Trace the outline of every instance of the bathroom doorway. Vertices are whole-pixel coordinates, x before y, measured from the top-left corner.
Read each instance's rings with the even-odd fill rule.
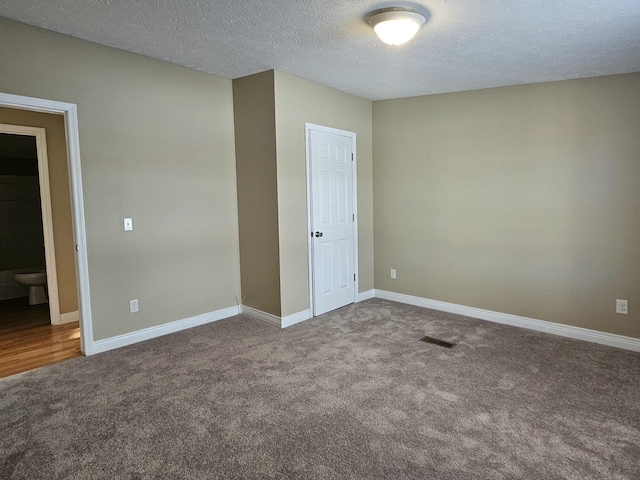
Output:
[[[0,305],[0,335],[9,330],[26,328],[50,324],[51,320],[46,292],[45,250],[40,189],[36,136],[6,133],[5,129],[0,129]],[[15,276],[27,278],[37,277],[37,284],[32,288],[19,282]],[[29,299],[29,292],[33,298]]]
[[[48,302],[50,323],[56,325],[63,323],[60,313],[55,244],[53,230],[53,219],[46,132],[44,128],[18,125],[0,124],[0,211],[0,219],[3,233],[0,237],[0,274],[3,278],[0,287],[0,299],[4,300],[18,297],[20,293],[39,297],[30,302],[32,306]],[[42,277],[42,282],[21,282],[19,278],[26,277],[30,280],[37,276]],[[74,280],[73,289],[77,288]],[[70,244],[68,250],[73,250]],[[72,294],[77,297],[77,291]]]
[[[0,237],[0,325],[0,377],[81,355],[77,287],[69,194],[67,159],[63,119],[51,116],[51,120],[59,120],[59,129],[51,128],[52,136],[59,136],[55,161],[50,166],[47,146],[47,128],[0,123],[0,223],[2,227]],[[67,185],[56,184],[52,193],[50,179],[62,170]],[[53,192],[60,197],[61,189],[68,202],[56,202],[55,219],[52,204]],[[64,281],[62,292],[58,287],[59,271]],[[60,293],[65,295],[62,315]],[[67,279],[69,267],[74,276]],[[7,119],[7,108],[0,119]],[[54,238],[54,222],[57,234]],[[16,112],[23,115],[30,112]],[[64,262],[57,262],[59,256]]]
[[[67,202],[71,199],[72,233],[70,237],[74,258],[69,272],[77,282],[75,292],[76,314],[79,318],[81,352],[85,355],[92,355],[96,352],[94,348],[88,261],[81,166],[77,104],[41,98],[23,96],[0,92],[0,123],[11,124],[30,124],[14,120],[15,116],[22,112],[26,114],[35,113],[45,113],[62,119],[64,143],[66,150],[67,165],[64,174],[69,187],[66,197]],[[10,121],[7,121],[5,112],[9,112]],[[66,242],[58,242],[58,244],[66,245]]]

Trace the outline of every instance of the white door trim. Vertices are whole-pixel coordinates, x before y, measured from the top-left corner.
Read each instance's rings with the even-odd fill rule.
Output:
[[[307,215],[308,225],[307,232],[308,256],[309,307],[313,316],[315,312],[313,282],[313,243],[311,235],[312,229],[311,194],[311,166],[310,131],[314,130],[344,136],[351,138],[353,158],[352,164],[353,198],[353,212],[355,220],[353,224],[354,233],[353,238],[354,266],[356,274],[354,289],[354,303],[357,302],[359,287],[358,239],[358,220],[357,197],[357,166],[356,133],[310,123],[305,123],[306,168],[307,180]]]
[[[80,317],[81,343],[82,352],[86,355],[95,354],[92,325],[88,262],[83,197],[80,154],[77,109],[75,104],[9,94],[0,93],[0,106],[12,108],[64,115],[72,207],[72,214],[76,255],[76,268],[78,283],[78,297]]]
[[[57,325],[61,324],[60,314],[56,262],[53,232],[53,225],[47,152],[46,141],[46,132],[45,128],[4,124],[0,124],[0,133],[35,137],[36,143],[39,184],[41,203],[41,208],[47,279],[47,285],[49,301],[50,324]]]

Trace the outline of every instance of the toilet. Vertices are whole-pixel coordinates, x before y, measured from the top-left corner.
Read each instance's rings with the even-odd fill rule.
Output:
[[[28,273],[19,273],[14,275],[14,279],[19,283],[26,286],[29,286],[29,305],[36,305],[49,302],[45,288],[47,280],[46,276],[46,272],[42,272]]]

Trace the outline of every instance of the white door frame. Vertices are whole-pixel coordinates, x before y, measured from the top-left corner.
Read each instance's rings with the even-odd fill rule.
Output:
[[[75,104],[22,96],[0,93],[0,106],[11,108],[64,115],[72,209],[72,215],[76,253],[75,257],[76,271],[78,282],[78,295],[82,352],[86,355],[92,355],[94,351],[91,310],[87,249],[82,184],[77,111],[77,105]]]
[[[356,133],[310,123],[305,123],[307,190],[307,214],[308,226],[307,231],[308,253],[308,262],[309,302],[312,315],[315,316],[315,301],[313,285],[313,268],[314,264],[312,230],[312,210],[311,159],[310,131],[314,130],[344,136],[351,138],[353,158],[352,164],[353,198],[353,208],[354,220],[353,225],[354,233],[353,237],[354,267],[356,275],[354,286],[354,303],[357,302],[359,289],[358,237],[357,185],[357,170]]]
[[[37,154],[38,175],[40,194],[40,205],[42,217],[43,236],[44,240],[47,288],[49,300],[49,311],[51,324],[60,325],[60,313],[55,250],[53,232],[53,225],[47,152],[46,141],[46,129],[38,127],[31,127],[18,125],[0,124],[0,133],[35,137]]]

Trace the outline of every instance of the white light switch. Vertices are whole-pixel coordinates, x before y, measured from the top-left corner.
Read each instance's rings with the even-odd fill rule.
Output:
[[[132,231],[133,229],[133,227],[132,218],[124,218],[124,230],[127,231]]]

